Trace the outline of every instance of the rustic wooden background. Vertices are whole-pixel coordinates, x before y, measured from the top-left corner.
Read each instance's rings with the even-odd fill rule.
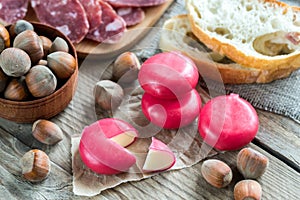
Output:
[[[226,152],[220,152],[214,157],[229,163],[234,172],[234,177],[232,183],[227,187],[223,189],[216,189],[206,183],[200,172],[201,162],[192,167],[176,171],[166,172],[148,179],[136,182],[131,182],[106,190],[97,196],[90,198],[75,196],[72,191],[72,178],[71,155],[70,151],[72,135],[78,134],[78,127],[83,126],[87,119],[78,118],[78,116],[86,116],[85,110],[76,110],[76,106],[72,104],[57,116],[51,119],[51,120],[63,128],[64,138],[62,142],[54,146],[49,146],[41,144],[34,139],[31,134],[31,124],[18,124],[4,119],[0,119],[0,199],[34,199],[38,200],[43,199],[156,199],[233,199],[233,188],[235,183],[243,178],[237,171],[235,162],[238,151]],[[257,110],[260,122],[260,127],[258,135],[249,146],[254,148],[268,156],[270,160],[270,164],[266,173],[258,180],[261,184],[263,189],[263,199],[283,199],[298,200],[300,196],[300,155],[299,151],[300,147],[300,124],[297,123],[285,117],[261,110]],[[52,170],[50,176],[44,182],[33,184],[24,180],[21,176],[21,172],[19,161],[23,154],[33,148],[39,148],[45,151],[49,156],[51,160]],[[84,89],[86,79],[91,78],[92,74],[84,74],[86,71],[81,71],[81,76],[85,79],[79,79],[79,87],[77,92],[76,102],[82,103],[81,107],[90,106],[87,102],[86,96],[82,95],[80,91]],[[203,89],[200,93],[205,103],[210,97]],[[293,4],[297,1],[288,1]]]

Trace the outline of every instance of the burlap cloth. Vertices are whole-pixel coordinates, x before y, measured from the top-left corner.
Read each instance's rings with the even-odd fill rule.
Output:
[[[232,92],[238,94],[249,101],[254,107],[287,116],[300,123],[300,87],[300,69],[287,78],[282,80],[278,80],[268,84],[223,85],[212,82],[199,83],[203,85],[209,85],[208,91],[211,97]],[[150,177],[157,174],[129,173],[125,173],[114,176],[110,176],[98,175],[86,168],[82,162],[78,153],[78,145],[80,137],[80,133],[72,138],[72,156],[73,178],[73,190],[76,195],[93,196],[98,194],[107,189],[129,181],[135,181]],[[174,151],[178,162],[171,170],[180,169],[191,166],[208,156],[217,153],[203,144],[197,133],[197,127],[196,123],[179,131],[161,131],[155,135],[164,142]],[[92,89],[99,78],[94,74],[97,68],[93,68],[87,63],[87,67],[81,66],[79,75],[78,90],[81,93],[76,95],[72,102],[73,109],[84,113],[79,113],[77,119],[82,119],[82,123],[78,123],[77,131],[84,128],[79,124],[91,124],[98,118],[92,114],[94,111],[93,104]],[[152,29],[145,38],[132,48],[138,55],[141,60],[146,59],[159,51],[158,44],[160,37],[160,28],[166,20],[173,16],[186,13],[183,0],[179,0],[174,2],[155,26],[157,29]],[[141,94],[136,94],[136,102],[130,102],[120,115],[116,114],[114,117],[123,119],[127,121],[130,119],[121,115],[122,113],[130,112],[134,113],[137,117],[141,117],[140,102]],[[129,149],[135,154],[142,146],[144,150],[143,156],[137,161],[142,163],[147,150],[146,146],[149,146],[149,138],[145,137]],[[285,1],[291,4],[300,6],[300,1]],[[83,105],[80,97],[86,97]],[[102,63],[103,67],[106,63]],[[181,132],[186,134],[179,134]],[[190,141],[188,143],[183,141]]]

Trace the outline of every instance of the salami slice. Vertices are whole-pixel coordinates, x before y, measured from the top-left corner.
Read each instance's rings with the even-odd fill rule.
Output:
[[[98,29],[88,33],[87,38],[98,42],[111,43],[115,43],[119,41],[126,29],[126,24],[122,17],[118,16],[117,14],[109,4],[105,2],[100,1],[100,4],[102,8],[102,22]]]
[[[168,0],[104,0],[106,1],[110,4],[115,7],[143,7],[154,6],[162,4]]]
[[[23,19],[25,16],[27,11],[28,3],[29,0],[0,0],[0,22],[2,22],[2,24],[10,24],[15,22],[20,19]]]
[[[102,10],[100,5],[99,0],[79,0],[80,2],[83,6],[86,12],[89,24],[89,31],[92,31],[96,29],[100,26],[102,19],[101,21],[102,15]]]
[[[83,40],[87,33],[89,29],[89,25],[85,11],[83,7],[78,0],[31,0],[31,4],[40,22],[50,25],[56,28],[62,32],[74,43],[78,43]]]
[[[142,22],[145,17],[145,14],[143,10],[144,9],[132,7],[121,7],[116,9],[118,15],[122,17],[126,23],[126,26],[132,26],[137,24],[141,22]]]

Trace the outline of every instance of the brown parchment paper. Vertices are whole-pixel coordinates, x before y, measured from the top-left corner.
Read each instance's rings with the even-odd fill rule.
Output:
[[[143,92],[140,88],[132,90],[132,88],[125,89],[126,95],[123,102],[116,112],[110,114],[131,124],[139,131],[139,138],[131,145],[127,149],[136,156],[137,160],[136,165],[130,168],[129,172],[125,172],[115,175],[100,175],[93,172],[86,167],[82,161],[79,154],[78,149],[80,139],[80,135],[73,136],[71,149],[72,155],[73,179],[73,191],[75,195],[86,196],[93,196],[99,194],[104,190],[108,189],[129,181],[138,181],[164,172],[146,174],[141,172],[141,169],[144,163],[152,137],[156,138],[167,144],[174,153],[176,157],[176,162],[174,166],[166,171],[177,170],[192,166],[202,160],[202,159],[216,154],[216,152],[202,141],[197,129],[197,118],[191,125],[175,130],[167,130],[159,128],[149,122],[144,116],[141,110],[141,100]],[[99,111],[98,114],[98,118],[104,118],[106,113]]]

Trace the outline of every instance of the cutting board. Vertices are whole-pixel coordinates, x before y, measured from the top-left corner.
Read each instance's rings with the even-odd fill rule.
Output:
[[[92,41],[93,40],[85,39],[79,43],[74,45],[76,49],[78,56],[79,57],[83,58],[89,55],[89,57],[94,56],[98,58],[105,57],[103,58],[111,57],[119,53],[128,49],[138,42],[139,40],[143,38],[150,29],[160,18],[167,9],[175,0],[169,0],[162,5],[144,8],[145,14],[145,19],[139,24],[128,28],[127,32],[124,34],[119,42],[115,44],[104,44]],[[31,21],[38,21],[33,9],[29,6],[27,14],[25,19]]]

